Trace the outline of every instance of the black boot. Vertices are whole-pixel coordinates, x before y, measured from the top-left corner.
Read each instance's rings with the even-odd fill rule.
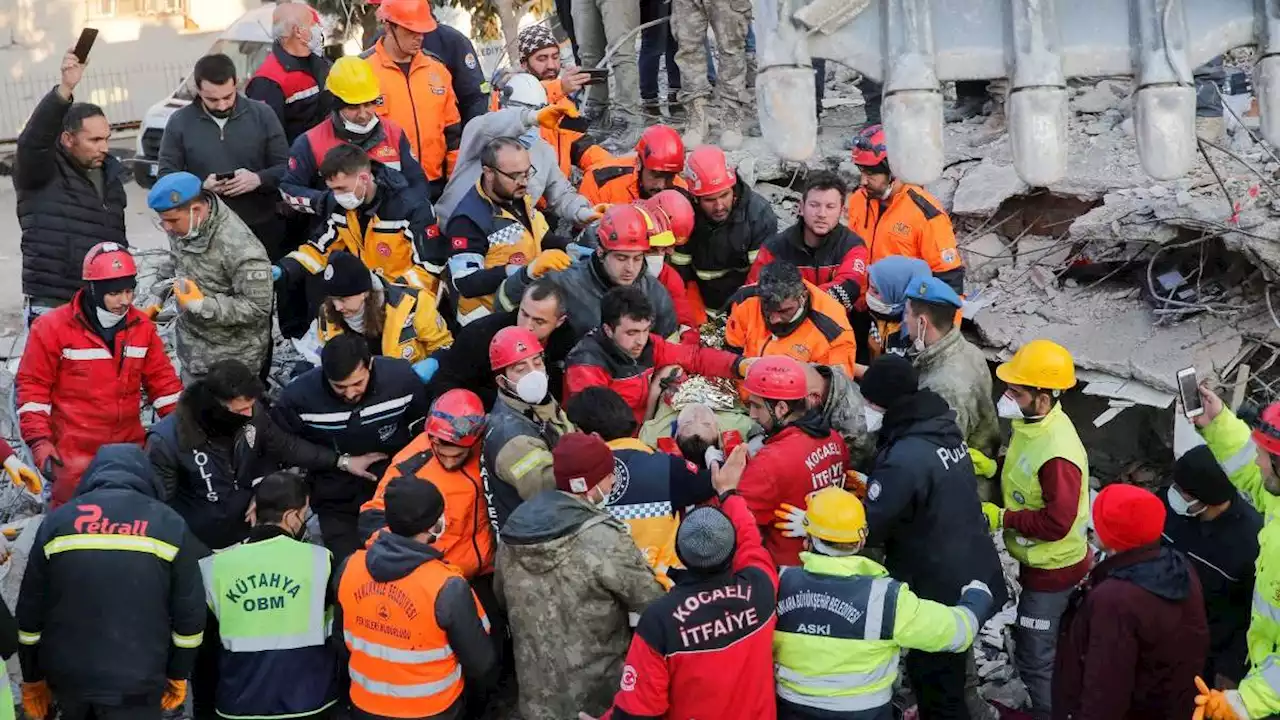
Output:
[[[668,95],[668,114],[672,120],[681,120],[685,118],[686,114],[684,107],[679,101],[677,92],[670,92]]]

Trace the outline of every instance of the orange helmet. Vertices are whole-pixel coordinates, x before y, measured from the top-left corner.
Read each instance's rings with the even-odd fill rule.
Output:
[[[84,257],[82,267],[82,279],[86,281],[102,281],[137,276],[137,268],[133,257],[126,248],[114,242],[102,242],[93,246]]]
[[[432,404],[424,432],[430,437],[450,444],[468,448],[474,446],[479,440],[485,429],[486,413],[481,399],[472,391],[460,388],[447,391]]]
[[[691,202],[684,193],[676,189],[668,189],[662,191],[645,201],[646,206],[652,213],[666,218],[672,232],[676,246],[684,245],[689,239],[693,231],[695,223],[694,211]]]
[[[434,31],[438,26],[432,14],[428,0],[382,0],[377,10],[376,17],[379,21],[392,23],[415,33],[426,33]]]
[[[737,179],[733,170],[729,168],[726,156],[721,148],[711,145],[703,145],[693,150],[687,160],[684,175],[691,193],[696,197],[704,197],[717,194],[734,186]]]
[[[855,165],[866,167],[874,167],[888,162],[885,134],[881,125],[877,124],[864,128],[854,139],[852,159]]]
[[[669,126],[658,124],[646,129],[635,146],[639,166],[654,172],[679,173],[684,169],[685,162],[683,142],[678,132]]]
[[[610,207],[605,213],[598,226],[597,236],[601,246],[607,251],[630,252],[647,252],[650,248],[649,235],[654,226],[653,219],[638,206],[631,204],[618,204]]]
[[[489,347],[489,358],[492,371],[497,372],[505,368],[532,357],[539,355],[543,352],[542,344],[530,330],[517,326],[508,326],[498,331],[491,340]]]
[[[803,399],[807,396],[806,376],[802,365],[796,360],[788,356],[766,356],[753,363],[749,369],[742,386],[749,394],[758,396],[768,400],[795,401]]]

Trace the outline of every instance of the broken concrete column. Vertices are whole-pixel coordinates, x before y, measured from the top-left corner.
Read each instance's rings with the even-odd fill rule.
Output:
[[[1009,198],[1029,191],[1030,187],[1017,173],[1013,166],[985,161],[967,171],[960,180],[954,196],[952,213],[956,215],[988,216],[996,212],[1002,203]]]

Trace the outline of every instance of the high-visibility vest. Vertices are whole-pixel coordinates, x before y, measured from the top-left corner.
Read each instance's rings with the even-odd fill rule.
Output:
[[[287,255],[313,274],[323,272],[330,256],[336,250],[344,250],[358,257],[367,267],[383,280],[435,291],[438,280],[426,268],[426,260],[420,253],[420,243],[434,238],[439,231],[435,224],[426,229],[427,238],[415,239],[407,219],[383,219],[375,214],[362,231],[360,220],[361,209],[349,210],[337,207],[327,220],[326,230],[317,238],[302,245]]]
[[[381,341],[381,354],[388,357],[397,357],[412,363],[424,359],[437,350],[450,346],[454,340],[438,310],[436,296],[427,290],[385,283],[383,287],[384,317]],[[327,308],[321,307],[317,321],[317,335],[321,344],[325,344],[334,337],[346,331],[341,324],[330,324]]]
[[[1055,404],[1051,411],[1038,422],[1012,421],[1012,433],[1001,480],[1005,508],[1009,510],[1042,509],[1045,505],[1038,475],[1039,468],[1053,458],[1062,458],[1078,466],[1082,475],[1077,511],[1070,531],[1059,541],[1047,541],[1025,537],[1012,528],[1006,528],[1003,535],[1009,554],[1023,564],[1038,569],[1056,569],[1070,566],[1081,561],[1087,552],[1086,528],[1088,516],[1088,466],[1087,455],[1074,426],[1059,404]]]
[[[468,251],[453,253],[448,262],[449,271],[455,279],[478,270],[530,264],[542,249],[542,240],[549,230],[545,217],[535,206],[534,200],[527,195],[522,200],[532,229],[527,228],[514,214],[495,204],[483,193],[481,181],[477,181],[474,191],[465,195],[454,210],[453,217],[466,216],[486,233],[485,254]],[[455,301],[459,325],[465,325],[491,313],[494,306],[493,294],[477,297],[456,297]]]
[[[449,643],[446,632],[438,625],[435,615],[435,601],[444,583],[452,578],[463,578],[459,571],[441,560],[429,560],[403,578],[387,583],[372,579],[366,564],[367,551],[361,549],[351,556],[339,584],[338,598],[343,611],[344,639],[350,651],[349,672],[351,680],[350,696],[353,704],[365,713],[400,718],[422,718],[444,713],[461,695],[464,687],[462,669]],[[487,622],[482,609],[476,608],[483,622]]]

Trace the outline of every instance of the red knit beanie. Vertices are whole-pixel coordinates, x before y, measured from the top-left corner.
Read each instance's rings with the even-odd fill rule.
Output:
[[[1165,507],[1158,497],[1146,490],[1135,486],[1123,484],[1114,484],[1105,488],[1097,495],[1092,508],[1093,525],[1100,541],[1109,549],[1116,552],[1121,552],[1157,542],[1161,537],[1166,515]]]
[[[553,470],[557,489],[576,494],[584,494],[593,488],[614,471],[614,460],[612,451],[599,436],[575,432],[561,436],[553,451]]]

